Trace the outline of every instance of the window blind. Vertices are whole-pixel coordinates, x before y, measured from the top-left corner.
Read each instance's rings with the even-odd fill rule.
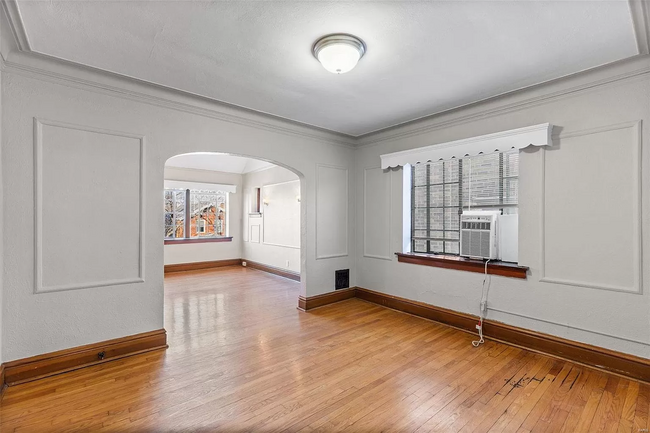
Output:
[[[455,254],[459,254],[460,226],[460,215],[465,210],[476,209],[501,210],[507,214],[517,212],[518,197],[519,149],[509,151],[414,165],[412,172],[412,252]]]

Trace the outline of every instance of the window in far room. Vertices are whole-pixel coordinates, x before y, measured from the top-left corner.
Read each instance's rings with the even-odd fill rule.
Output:
[[[203,237],[219,237],[226,236],[226,193],[200,190],[190,190],[190,238]]]
[[[464,211],[481,210],[499,211],[503,215],[517,214],[518,201],[519,149],[514,149],[510,151],[414,165],[412,170],[411,197],[412,208],[411,219],[411,251],[415,253],[456,255],[460,255],[460,217]]]
[[[219,191],[187,189],[164,189],[164,207],[165,229],[164,236],[166,240],[177,239],[222,238],[227,236],[227,213],[228,193]]]
[[[166,189],[164,193],[164,200],[165,212],[164,216],[165,220],[165,239],[181,238],[185,238],[185,227],[186,205],[185,201],[186,197],[186,190]]]

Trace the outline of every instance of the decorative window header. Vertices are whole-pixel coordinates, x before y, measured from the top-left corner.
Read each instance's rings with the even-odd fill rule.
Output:
[[[499,152],[503,152],[513,149],[521,149],[531,146],[541,146],[552,145],[551,137],[553,125],[547,123],[460,140],[381,155],[381,169],[402,166],[409,164],[413,165],[444,160],[457,159],[469,156]]]

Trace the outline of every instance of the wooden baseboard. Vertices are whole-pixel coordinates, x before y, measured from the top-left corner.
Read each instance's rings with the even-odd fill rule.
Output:
[[[0,364],[0,401],[4,392],[5,388],[6,390],[5,375],[5,368],[4,364]]]
[[[484,320],[483,335],[487,338],[502,342],[581,364],[590,367],[650,383],[650,360],[643,358],[615,351],[505,324],[500,322]],[[458,312],[431,305],[357,287],[354,294],[357,298],[393,309],[438,322],[472,333],[476,333],[477,316]]]
[[[3,363],[4,379],[2,383],[11,386],[62,373],[138,354],[167,348],[165,329],[158,330],[72,348]]]
[[[266,265],[246,259],[242,259],[242,262],[246,262],[246,267],[248,267],[281,276],[296,281],[300,282],[300,274],[290,271]]]
[[[298,309],[303,311],[307,311],[319,307],[355,297],[356,293],[356,287],[345,289],[343,289],[332,292],[314,296],[308,297],[299,296]]]
[[[187,263],[175,264],[164,265],[164,273],[168,273],[186,271],[198,270],[214,268],[228,266],[234,266],[241,265],[242,259],[228,259],[224,260],[210,261]]]

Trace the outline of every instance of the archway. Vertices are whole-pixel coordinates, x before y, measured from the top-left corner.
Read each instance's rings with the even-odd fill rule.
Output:
[[[304,233],[306,216],[302,200],[304,177],[296,170],[275,162],[241,155],[213,152],[193,152],[172,156],[165,161],[162,215],[164,222],[164,264],[166,273],[226,266],[242,265],[259,269],[304,283],[305,265]]]

